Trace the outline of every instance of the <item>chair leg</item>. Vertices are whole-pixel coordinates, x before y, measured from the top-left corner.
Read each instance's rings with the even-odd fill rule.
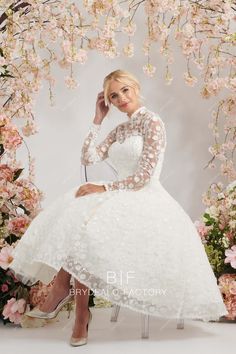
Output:
[[[115,322],[117,321],[118,315],[120,310],[120,306],[118,305],[114,305],[112,311],[112,313],[110,321]]]
[[[178,318],[177,321],[177,329],[184,329],[184,319],[182,318]]]
[[[142,334],[142,338],[145,339],[149,338],[149,315],[146,315],[141,313],[141,318]]]

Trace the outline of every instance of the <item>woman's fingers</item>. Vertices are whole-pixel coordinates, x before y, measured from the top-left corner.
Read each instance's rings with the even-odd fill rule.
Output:
[[[101,92],[98,94],[98,98],[104,98],[104,94],[105,93]]]
[[[75,195],[75,197],[79,197],[87,195],[93,193],[101,192],[101,187],[98,185],[91,184],[87,183],[89,184],[82,185],[78,190]]]
[[[100,96],[99,98],[98,96],[98,101],[100,101],[104,100],[104,96]]]
[[[85,186],[80,187],[76,193],[76,195],[74,196],[78,197],[88,194],[89,190],[88,186],[87,185]]]

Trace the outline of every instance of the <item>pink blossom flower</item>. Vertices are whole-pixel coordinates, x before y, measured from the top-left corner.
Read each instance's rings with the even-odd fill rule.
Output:
[[[36,207],[39,203],[42,198],[42,197],[41,193],[37,190],[36,189],[29,180],[22,178],[20,180],[16,180],[15,182],[15,186],[17,186],[17,191],[15,187],[16,200],[20,202],[25,206],[27,210],[31,211],[31,215],[30,216],[34,217],[34,214],[37,214],[38,211]]]
[[[59,61],[58,62],[59,66],[63,69],[68,69],[70,67],[70,63],[64,58]]]
[[[8,227],[11,232],[16,235],[23,235],[24,233],[28,227],[30,223],[30,218],[26,215],[22,215],[24,216],[18,216],[10,220],[8,224]]]
[[[232,231],[228,231],[225,233],[225,237],[230,241],[232,241],[234,238],[234,232]]]
[[[5,305],[2,313],[4,317],[4,319],[8,319],[7,318],[12,322],[16,324],[20,324],[20,322],[23,312],[24,314],[26,303],[27,302],[23,299],[16,300],[15,298],[10,298],[12,299],[8,300],[6,305]]]
[[[87,61],[88,57],[88,52],[85,50],[81,48],[80,48],[78,52],[76,58],[76,62],[77,60],[82,64],[83,64]]]
[[[225,254],[227,257],[225,259],[225,263],[230,263],[232,267],[232,268],[236,269],[236,245],[235,245],[230,248],[232,249],[229,249],[225,250]]]
[[[185,36],[190,37],[192,37],[194,34],[194,27],[189,23],[187,23],[183,28],[183,32]]]
[[[10,119],[4,114],[0,114],[0,126],[2,126],[6,125],[10,123]]]
[[[222,108],[223,112],[228,116],[232,116],[233,117],[232,120],[234,123],[235,125],[235,120],[234,118],[236,114],[236,98],[232,96],[230,97],[224,101]],[[230,81],[231,83],[234,81]],[[236,87],[236,83],[235,83],[235,87]],[[235,81],[236,82],[236,80],[234,79]]]
[[[7,200],[14,196],[15,192],[15,187],[13,183],[7,181],[2,179],[2,181],[0,178],[0,194],[3,199],[3,200]]]
[[[127,25],[122,27],[122,32],[127,33],[129,36],[133,36],[137,28],[136,24],[132,22],[129,22]]]
[[[195,52],[198,51],[201,43],[201,40],[198,39],[194,37],[188,38],[190,37],[185,37],[182,42],[182,50],[184,55],[188,56],[192,54],[195,50]]]
[[[196,77],[193,76],[187,72],[185,73],[184,74],[185,83],[190,86],[193,87],[197,82],[198,81]]]
[[[212,227],[211,226],[207,226],[203,223],[199,221],[195,221],[194,224],[195,225],[200,236],[202,241],[206,241],[206,236],[207,236],[209,231]]]
[[[133,43],[130,43],[126,45],[123,47],[123,53],[128,57],[132,57],[134,54],[134,47]]]
[[[17,127],[11,124],[8,124],[1,129],[1,133],[3,141],[3,143],[6,149],[13,150],[17,149],[18,146],[21,145],[22,141],[22,139],[18,132]]]
[[[12,255],[13,247],[8,245],[8,246],[2,248],[0,252],[0,267],[4,269],[5,271],[8,268],[10,263],[11,263],[13,259]]]
[[[27,121],[26,125],[23,128],[22,126],[22,131],[25,137],[26,135],[27,137],[34,134],[38,132],[38,130],[36,126],[35,122],[31,121]]]
[[[209,95],[216,95],[221,91],[219,90],[223,89],[226,83],[226,80],[223,78],[216,78],[212,80],[207,81],[206,88],[209,93]]]
[[[202,223],[198,221],[194,221],[196,222],[194,223],[197,228],[198,232],[200,235],[201,236],[205,236],[207,234],[205,225]]]
[[[24,34],[24,40],[29,43],[33,43],[35,39],[35,35],[32,33],[28,31],[25,31]]]
[[[154,74],[156,70],[156,67],[149,63],[145,65],[144,64],[143,69],[144,73],[148,75],[150,77],[152,77]]]
[[[68,88],[73,89],[77,87],[78,87],[78,82],[77,84],[76,80],[69,76],[67,76],[65,80],[65,83]]]
[[[4,164],[0,165],[0,180],[5,180],[11,182],[13,180],[14,172],[7,164]]]

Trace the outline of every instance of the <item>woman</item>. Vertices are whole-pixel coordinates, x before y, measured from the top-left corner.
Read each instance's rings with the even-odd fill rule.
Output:
[[[10,268],[23,280],[32,282],[38,280],[48,283],[58,270],[53,287],[44,304],[26,314],[33,317],[53,318],[67,302],[71,301],[73,295],[70,291],[71,275],[75,285],[76,318],[70,343],[75,346],[87,344],[88,326],[91,316],[88,306],[89,289],[93,290],[96,296],[102,296],[112,302],[136,311],[161,317],[174,318],[217,319],[227,313],[213,273],[198,234],[190,218],[170,194],[164,189],[159,180],[166,146],[166,134],[164,124],[158,115],[141,105],[139,83],[133,75],[123,70],[115,70],[104,79],[103,91],[98,94],[96,105],[96,114],[82,148],[81,162],[85,165],[91,165],[109,158],[118,171],[118,178],[114,181],[98,181],[81,185],[63,195],[37,216],[31,224],[15,249],[13,261]],[[120,124],[109,133],[105,140],[97,146],[95,144],[102,122],[109,110],[111,104],[127,115],[127,121]]]

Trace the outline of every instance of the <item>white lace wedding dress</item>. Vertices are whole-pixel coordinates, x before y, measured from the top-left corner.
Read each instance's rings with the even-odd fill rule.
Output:
[[[110,132],[105,140],[96,146],[96,141],[100,125],[92,124],[82,147],[81,163],[85,165],[90,165],[108,158],[118,171],[117,181],[93,181],[88,183],[105,184],[106,191],[102,193],[95,193],[75,198],[75,192],[79,189],[78,185],[59,197],[34,219],[13,252],[14,259],[10,267],[23,282],[31,284],[39,280],[48,283],[62,267],[94,291],[95,296],[100,296],[122,306],[144,313],[167,318],[194,318],[207,320],[216,319],[227,314],[216,280],[209,263],[203,246],[195,227],[190,218],[179,204],[164,188],[159,181],[166,144],[166,136],[164,124],[160,117],[143,106],[136,110],[126,122],[120,124]]]

